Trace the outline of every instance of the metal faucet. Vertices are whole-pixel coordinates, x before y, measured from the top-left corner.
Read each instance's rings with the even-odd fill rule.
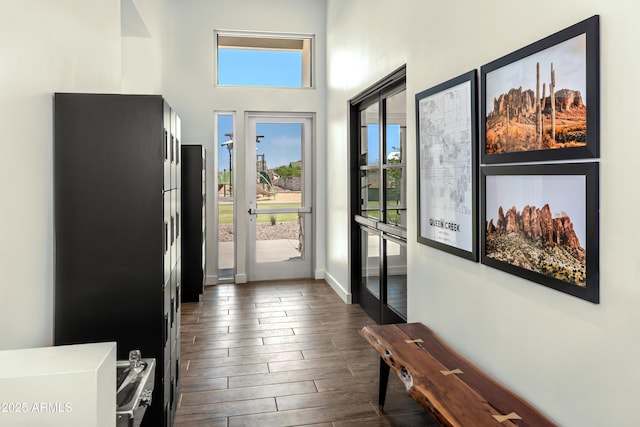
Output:
[[[140,350],[132,350],[129,352],[129,356],[130,368],[133,369],[138,368],[142,366],[141,358],[141,354]]]
[[[128,385],[135,380],[136,376],[145,369],[146,364],[141,360],[141,354],[140,350],[131,350],[129,353],[129,364],[130,362],[129,371],[126,378],[123,381],[120,387],[118,388],[117,393],[124,389]]]

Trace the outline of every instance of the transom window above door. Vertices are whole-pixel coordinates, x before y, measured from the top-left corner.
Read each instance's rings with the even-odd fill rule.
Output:
[[[221,86],[250,86],[307,88],[312,87],[312,79],[313,35],[296,35],[269,33],[215,32],[217,84]]]

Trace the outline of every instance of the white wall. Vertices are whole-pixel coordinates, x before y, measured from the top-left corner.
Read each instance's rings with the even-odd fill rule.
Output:
[[[234,147],[236,158],[244,159],[244,111],[316,112],[315,155],[315,171],[320,174],[316,182],[316,234],[323,237],[325,233],[324,207],[325,203],[325,102],[325,10],[324,1],[312,0],[245,0],[223,1],[171,0],[170,16],[171,26],[166,74],[165,95],[182,119],[182,144],[203,144],[207,151],[207,168],[209,175],[207,182],[207,284],[215,282],[217,261],[214,213],[214,155],[217,149],[214,143],[215,111],[235,112]],[[313,89],[216,87],[214,69],[215,63],[214,30],[258,31],[303,34],[315,34],[316,60],[315,68],[316,84]],[[322,277],[324,273],[325,256],[324,239],[318,238],[315,245],[316,261],[316,275]],[[242,176],[236,179],[236,198],[237,212],[243,213],[247,210]],[[240,256],[237,261],[237,279],[242,281],[246,272],[245,262]],[[239,253],[244,253],[246,235],[239,232],[236,237]],[[238,216],[237,221],[244,221],[246,216]]]
[[[640,230],[634,223],[640,204],[634,184],[640,150],[634,124],[640,112],[636,74],[640,64],[636,53],[640,30],[637,20],[640,4],[631,0],[598,1],[592,0],[513,2],[503,0],[427,2],[419,0],[401,0],[392,5],[386,0],[328,0],[327,20],[328,88],[327,130],[328,162],[327,272],[342,284],[349,283],[346,249],[348,196],[347,191],[347,100],[406,62],[407,66],[408,141],[415,141],[414,94],[482,65],[595,14],[601,15],[601,71],[600,286],[601,302],[598,306],[482,265],[474,263],[416,243],[416,197],[409,196],[408,259],[408,320],[426,323],[464,355],[523,396],[562,426],[636,425],[637,385],[640,381],[640,288],[637,243],[640,239]],[[409,144],[408,195],[416,195],[415,144]]]
[[[143,34],[136,36],[122,36],[122,72],[121,93],[152,94],[163,94],[163,70],[166,57],[165,52],[168,41],[169,22],[167,13],[168,5],[168,0],[125,0],[133,1],[143,28],[139,31]],[[147,33],[143,33],[145,28]]]
[[[0,54],[2,61],[0,72],[0,114],[3,131],[0,146],[5,155],[0,174],[4,194],[0,218],[3,234],[0,249],[0,350],[51,345],[53,337],[54,287],[53,168],[53,92],[160,92],[162,58],[158,52],[158,36],[153,36],[134,47],[121,38],[120,0],[30,0],[22,1],[0,0]],[[152,33],[162,27],[162,0],[135,0]]]
[[[0,174],[3,190],[3,200],[0,218],[3,233],[0,254],[1,275],[0,284],[0,349],[31,347],[50,344],[52,337],[53,309],[53,197],[52,192],[53,162],[52,158],[53,146],[53,91],[117,91],[120,87],[120,0],[101,1],[63,0],[52,2],[45,0],[12,1],[0,0],[0,54],[2,61],[0,72],[0,114],[3,131],[0,146],[4,155]]]

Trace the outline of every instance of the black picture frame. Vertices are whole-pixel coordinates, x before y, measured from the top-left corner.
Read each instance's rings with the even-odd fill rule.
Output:
[[[594,303],[599,303],[599,164],[595,162],[580,163],[571,163],[485,166],[481,168],[481,184],[482,190],[481,223],[485,226],[481,241],[481,263]]]
[[[473,261],[478,262],[477,201],[478,130],[477,121],[477,70],[472,70],[415,95],[416,117],[418,211],[418,242]]]
[[[489,63],[481,67],[481,160],[483,164],[599,158],[600,81],[599,70],[599,16],[596,15]],[[549,95],[545,94],[549,82]],[[541,112],[539,121],[537,111]],[[536,100],[540,100],[539,109]]]

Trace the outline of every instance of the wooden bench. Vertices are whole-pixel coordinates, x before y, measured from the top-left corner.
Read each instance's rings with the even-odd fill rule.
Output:
[[[449,426],[475,427],[486,426],[555,426],[555,424],[517,395],[495,381],[467,360],[450,348],[427,327],[419,323],[368,326],[361,329],[360,333],[381,357],[380,368],[379,403],[381,410],[384,404],[390,368],[404,381],[408,394],[433,415],[442,425]]]

